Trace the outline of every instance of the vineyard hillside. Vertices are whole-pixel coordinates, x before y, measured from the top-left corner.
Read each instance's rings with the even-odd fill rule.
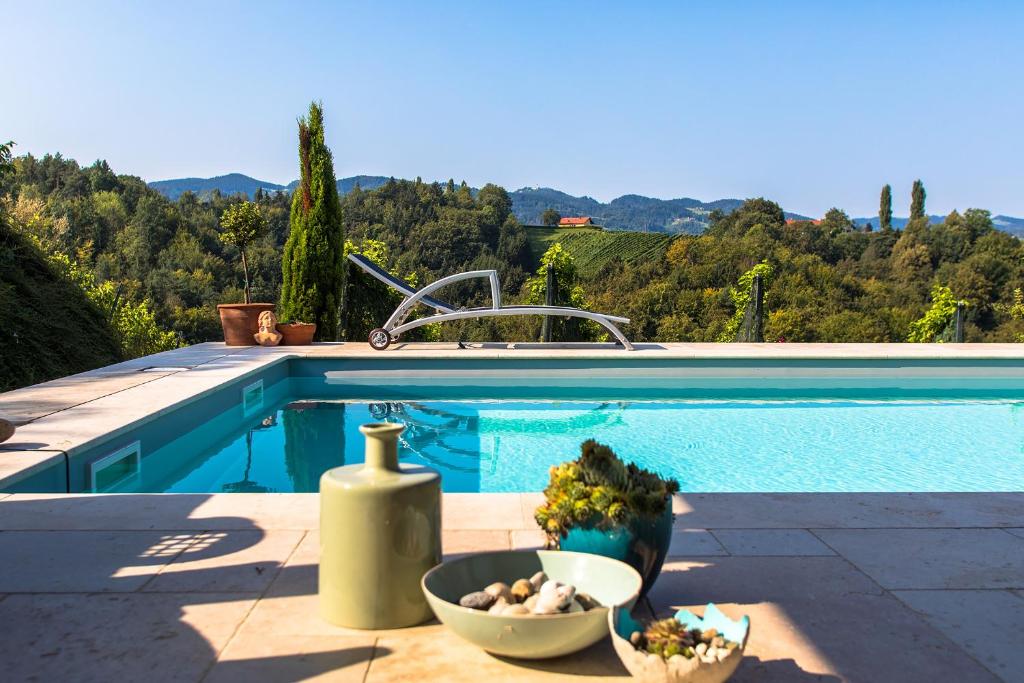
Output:
[[[554,242],[560,242],[563,248],[575,258],[579,274],[584,278],[592,277],[607,263],[616,257],[627,263],[646,261],[660,258],[668,248],[672,237],[665,234],[578,228],[551,228],[527,227],[526,231],[535,269],[539,266],[540,257]]]

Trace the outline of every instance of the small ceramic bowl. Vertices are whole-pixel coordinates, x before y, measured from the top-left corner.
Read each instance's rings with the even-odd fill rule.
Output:
[[[459,636],[493,654],[524,659],[541,659],[561,656],[586,648],[608,634],[608,611],[612,607],[632,608],[638,597],[642,582],[640,575],[626,563],[597,555],[560,551],[503,551],[475,554],[441,564],[427,572],[422,579],[422,587],[428,602],[438,619]],[[541,616],[527,615],[496,615],[460,606],[457,601],[464,595],[499,581],[509,584],[520,578],[528,578],[541,570],[551,579],[575,586],[577,591],[589,594],[603,605],[590,611]]]
[[[706,663],[697,658],[687,659],[680,657],[674,661],[666,661],[662,657],[637,650],[630,641],[631,634],[636,631],[643,631],[644,627],[633,619],[628,609],[613,608],[608,614],[609,626],[614,648],[623,664],[633,677],[644,683],[723,683],[733,674],[741,661],[749,633],[749,619],[746,615],[736,621],[729,619],[713,604],[709,603],[705,609],[703,619],[686,610],[678,611],[674,617],[688,628],[698,628],[704,630],[714,627],[725,639],[738,643],[738,647],[732,651],[722,660]]]

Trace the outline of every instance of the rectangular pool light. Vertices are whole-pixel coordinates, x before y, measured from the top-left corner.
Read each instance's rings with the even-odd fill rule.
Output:
[[[264,391],[262,378],[242,388],[242,399],[243,415],[247,417],[259,410],[263,407]]]
[[[91,490],[96,492],[109,490],[141,474],[141,441],[136,441],[114,452],[88,463],[87,472]]]

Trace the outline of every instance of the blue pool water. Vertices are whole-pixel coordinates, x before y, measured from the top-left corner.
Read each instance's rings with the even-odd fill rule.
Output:
[[[404,462],[425,464],[441,470],[444,490],[452,492],[510,492],[543,490],[550,466],[577,456],[580,442],[592,437],[613,447],[624,459],[678,479],[683,491],[718,492],[995,491],[1024,490],[1024,403],[1005,399],[982,400],[964,399],[861,400],[842,399],[774,400],[547,401],[543,400],[306,400],[285,396],[239,423],[237,415],[182,436],[145,457],[141,475],[115,490],[158,492],[316,491],[321,473],[332,466],[362,462],[363,442],[358,425],[383,420],[406,424],[399,455]]]

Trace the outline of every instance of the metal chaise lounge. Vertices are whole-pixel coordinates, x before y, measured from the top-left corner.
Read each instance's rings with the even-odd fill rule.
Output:
[[[418,290],[391,274],[360,254],[351,254],[347,257],[368,274],[404,295],[404,299],[381,328],[372,329],[368,340],[371,347],[377,350],[384,350],[404,333],[415,328],[431,323],[484,317],[518,315],[538,315],[582,318],[592,320],[603,326],[627,350],[633,350],[633,346],[614,323],[629,324],[629,319],[569,307],[549,306],[502,306],[498,273],[493,270],[482,270],[465,272],[443,278]],[[474,278],[487,278],[490,283],[492,306],[477,308],[459,308],[430,296],[434,292],[453,283]],[[404,322],[414,307],[420,303],[434,309],[435,314]]]

